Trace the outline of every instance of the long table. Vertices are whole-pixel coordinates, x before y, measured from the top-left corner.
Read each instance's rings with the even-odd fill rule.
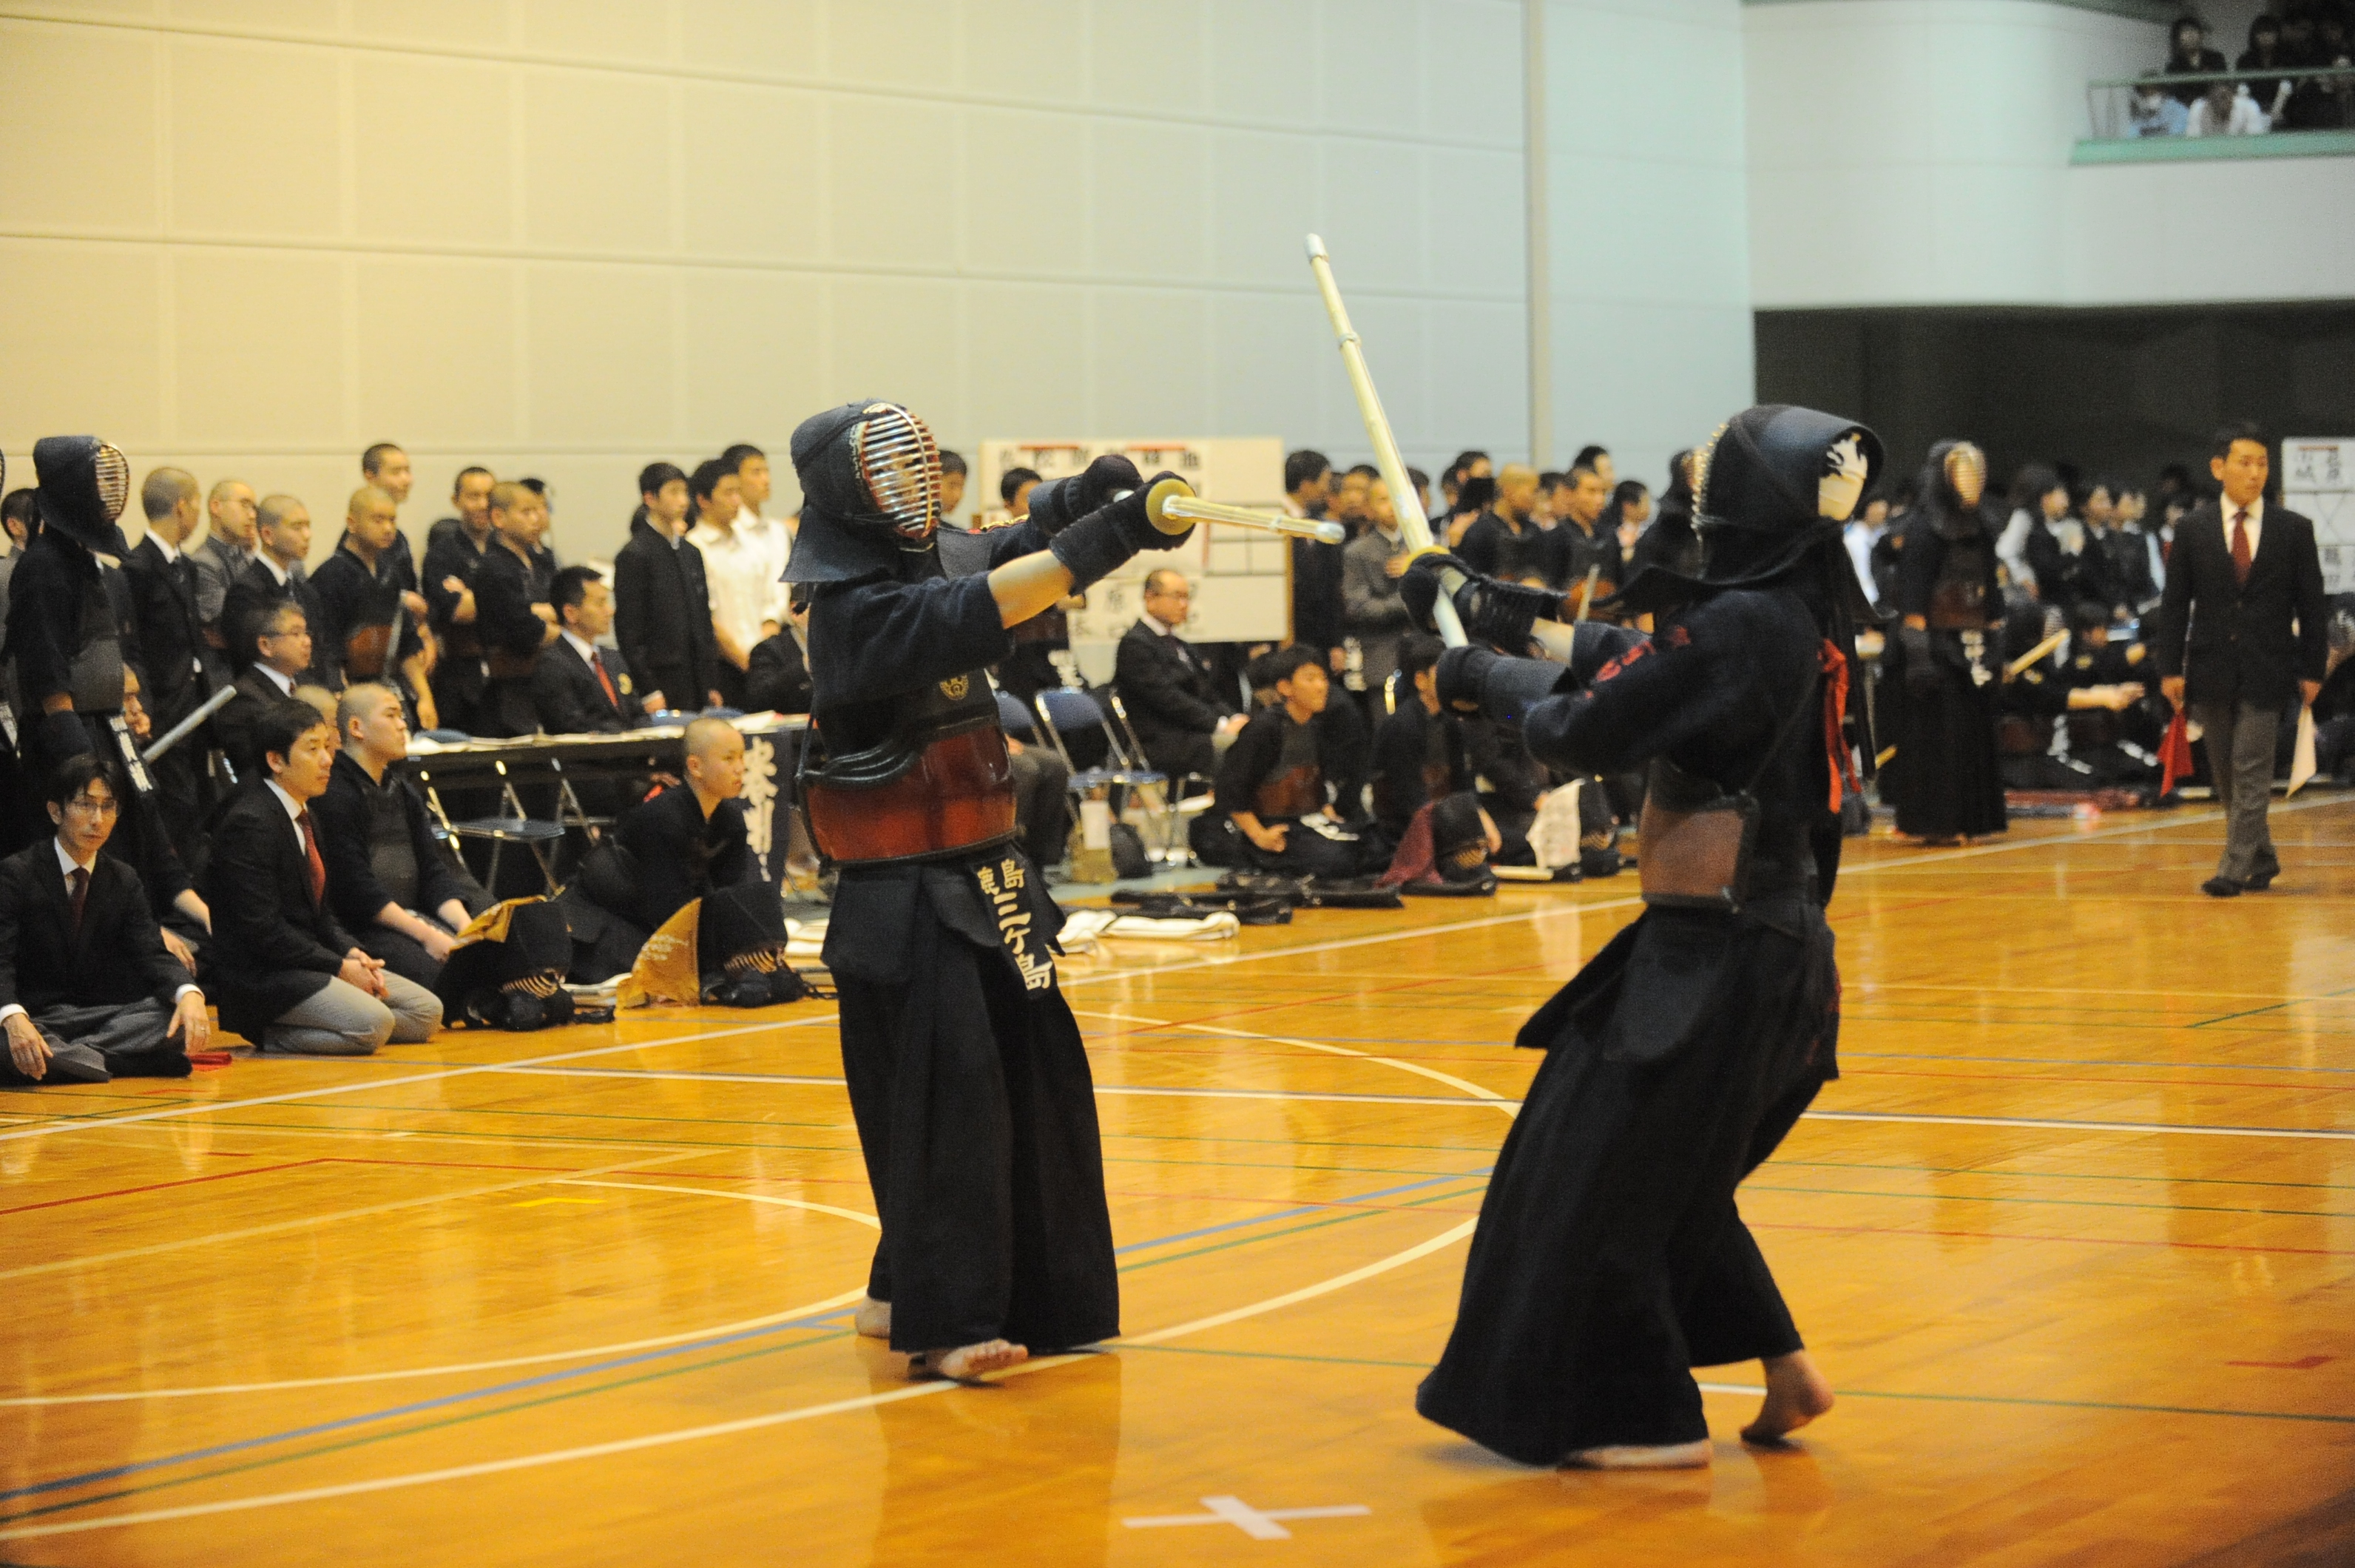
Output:
[[[655,773],[683,773],[685,724],[665,724],[612,734],[549,735],[441,743],[421,737],[411,740],[410,755],[400,765],[426,795],[431,811],[445,827],[463,820],[444,807],[441,791],[497,791],[501,816],[552,826],[586,837],[597,825],[572,787],[577,783],[637,780]],[[781,883],[785,880],[793,777],[807,716],[763,713],[730,720],[745,738],[744,798],[750,843],[766,878]],[[554,864],[540,841],[518,837],[538,860],[553,892],[557,881]],[[525,805],[526,795],[554,804],[537,816]],[[494,857],[504,845],[494,841]]]

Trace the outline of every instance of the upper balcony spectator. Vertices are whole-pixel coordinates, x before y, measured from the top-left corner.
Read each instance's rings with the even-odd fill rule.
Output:
[[[2206,25],[2196,16],[2185,15],[2177,18],[2170,30],[2171,47],[2161,74],[2172,76],[2225,71],[2229,68],[2223,54],[2209,47]],[[2170,83],[2167,91],[2189,110],[2203,94],[2203,88],[2198,83]]]
[[[2183,134],[2191,137],[2220,135],[2254,135],[2266,133],[2271,128],[2271,119],[2252,96],[2245,86],[2222,80],[2209,84],[2203,96],[2190,109]]]

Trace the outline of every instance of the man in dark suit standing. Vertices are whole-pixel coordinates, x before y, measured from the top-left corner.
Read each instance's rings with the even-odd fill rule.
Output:
[[[1143,615],[1124,635],[1116,652],[1115,684],[1123,707],[1153,767],[1175,779],[1188,773],[1207,779],[1214,776],[1218,758],[1246,720],[1221,701],[1207,661],[1176,634],[1190,609],[1190,586],[1182,573],[1166,568],[1150,572],[1143,588]]]
[[[2219,899],[2269,887],[2281,869],[2266,825],[2279,723],[2294,695],[2305,706],[2318,695],[2328,659],[2325,596],[2313,524],[2303,516],[2266,504],[2264,493],[2270,475],[2268,445],[2254,425],[2241,422],[2218,432],[2210,465],[2223,492],[2220,501],[2202,502],[2179,526],[2153,637],[2153,651],[2165,696],[2202,729],[2219,801],[2227,813],[2227,841],[2216,871],[2201,891]]]
[[[312,663],[300,678],[332,690],[340,685],[336,656],[321,645],[328,618],[305,567],[313,524],[304,504],[291,496],[273,495],[261,501],[257,527],[260,552],[230,587],[225,600],[222,622],[235,667],[241,672],[254,657],[254,640],[265,611],[277,603],[291,601],[303,610],[306,626],[313,631]]]
[[[613,594],[598,571],[583,565],[563,568],[555,576],[551,601],[562,624],[559,641],[542,652],[533,676],[531,692],[539,729],[549,734],[615,733],[643,725],[648,700],[659,710],[664,693],[637,693],[627,665],[618,653],[600,647],[597,641],[611,630],[613,618]]]
[[[805,714],[810,711],[814,687],[807,667],[806,645],[809,611],[808,588],[797,584],[788,603],[786,624],[752,648],[747,673],[747,699],[751,710],[772,710],[783,714]]]
[[[199,488],[194,477],[181,469],[164,467],[150,473],[142,487],[142,505],[147,519],[146,536],[123,560],[133,600],[138,641],[130,659],[139,673],[144,707],[159,731],[169,731],[199,707],[210,689],[201,659],[206,646],[198,611],[196,567],[183,549],[201,520]],[[150,766],[162,820],[181,859],[190,858],[196,848],[205,805],[198,766],[205,747],[192,742],[177,747]]]
[[[269,709],[256,728],[267,777],[247,785],[215,829],[204,891],[215,920],[214,967],[222,1027],[272,1052],[337,1056],[371,1054],[389,1040],[413,1043],[428,1040],[442,1021],[441,999],[362,950],[336,917],[327,899],[327,872],[309,805],[327,789],[337,748],[333,722],[305,703],[289,699]]]
[[[718,653],[702,559],[698,548],[685,539],[689,481],[674,464],[650,464],[640,475],[643,505],[632,524],[630,539],[617,554],[614,564],[617,636],[630,669],[641,683],[663,692],[670,708],[691,713],[719,702],[717,682]]]
[[[112,767],[88,752],[67,759],[49,781],[47,807],[56,833],[0,863],[0,1028],[8,1050],[0,1060],[0,1083],[107,1082],[112,1075],[186,1076],[191,1069],[186,1051],[206,1048],[209,1033],[205,1000],[186,969],[166,951],[138,877],[123,860],[101,854],[117,821],[122,801]]]

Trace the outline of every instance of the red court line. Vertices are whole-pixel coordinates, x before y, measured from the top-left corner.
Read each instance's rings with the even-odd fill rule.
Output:
[[[0,1216],[165,1189],[188,1185],[201,1184],[324,1163],[323,1158],[311,1158],[257,1168],[247,1168],[209,1176],[152,1183],[58,1200],[48,1200],[0,1210]]]
[[[322,1157],[318,1163],[344,1163],[371,1165],[421,1167],[464,1169],[537,1172],[554,1176],[575,1174],[586,1168],[571,1167],[566,1168],[409,1159],[374,1158],[363,1157]]]
[[[1808,1231],[1838,1234],[1895,1235],[1977,1240],[2013,1240],[2093,1245],[2333,1256],[2355,1256],[2355,1249],[2340,1249],[2242,1244],[2028,1234],[1988,1231],[1943,1230],[1868,1226],[1842,1226],[1744,1220],[1751,1229]]]

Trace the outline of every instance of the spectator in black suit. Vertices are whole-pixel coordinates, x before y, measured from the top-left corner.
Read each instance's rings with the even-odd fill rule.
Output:
[[[1152,767],[1177,780],[1187,773],[1208,779],[1216,775],[1218,759],[1247,720],[1222,699],[1208,662],[1176,634],[1190,612],[1190,584],[1182,573],[1164,567],[1149,573],[1143,587],[1143,616],[1124,634],[1117,648],[1114,677],[1121,702]]]
[[[1292,540],[1292,640],[1317,649],[1336,673],[1343,664],[1343,547],[1296,536]],[[1285,496],[1283,509],[1293,517],[1321,518],[1327,514],[1332,474],[1330,461],[1320,452],[1302,449],[1286,456],[1284,475]]]
[[[2311,520],[2264,501],[2270,473],[2268,444],[2254,425],[2242,422],[2218,432],[2210,465],[2222,490],[2222,500],[2202,502],[2179,526],[2152,643],[2164,695],[2202,729],[2218,798],[2227,813],[2227,842],[2215,873],[2201,887],[2211,897],[2228,897],[2269,887],[2281,869],[2266,825],[2278,726],[2293,701],[2311,705],[2321,689],[2328,653],[2325,593]]]
[[[269,709],[257,728],[269,777],[247,788],[229,808],[215,831],[205,891],[215,918],[214,970],[222,1027],[273,1052],[337,1056],[371,1054],[389,1040],[413,1043],[429,1039],[442,1019],[440,999],[361,949],[327,903],[325,863],[309,806],[330,783],[336,749],[333,722],[303,702],[286,700]]]
[[[457,865],[430,830],[425,803],[414,785],[392,767],[408,754],[409,734],[399,694],[380,683],[365,682],[347,687],[337,704],[337,726],[343,744],[313,813],[326,868],[328,902],[337,921],[393,973],[426,987],[434,987],[458,932],[491,902],[486,891]]]
[[[771,710],[783,714],[805,714],[810,712],[813,683],[807,668],[806,644],[809,600],[807,588],[797,586],[787,606],[787,625],[752,648],[747,677],[748,700],[753,711]]]
[[[672,708],[689,712],[718,704],[716,644],[700,552],[684,539],[689,482],[672,464],[649,464],[640,475],[643,506],[632,524],[630,539],[616,555],[614,575],[616,634],[628,667],[641,683],[662,692]]]
[[[532,699],[539,729],[549,734],[617,733],[644,724],[648,702],[659,710],[665,695],[658,691],[640,695],[623,656],[597,645],[611,630],[614,613],[612,592],[596,571],[583,565],[559,570],[552,582],[553,606],[562,624],[559,642],[542,652],[532,679]]]
[[[262,716],[278,704],[293,697],[312,662],[312,637],[301,606],[289,600],[271,604],[242,656],[249,661],[234,684],[237,694],[211,720],[215,741],[240,784],[250,784],[263,776],[264,769],[257,732]]]
[[[133,600],[137,641],[129,662],[138,668],[144,709],[155,722],[168,731],[199,707],[210,689],[202,661],[205,645],[197,606],[196,569],[182,548],[201,521],[199,488],[192,475],[168,466],[150,473],[142,487],[142,506],[147,518],[146,537],[125,557],[123,569]],[[205,749],[201,740],[191,740],[150,765],[163,821],[183,859],[195,852],[205,806],[199,763]]]
[[[428,624],[440,647],[431,680],[435,714],[442,728],[476,734],[486,676],[474,588],[474,576],[492,536],[489,505],[495,476],[487,469],[470,465],[456,475],[452,500],[457,516],[439,521],[430,532],[421,590],[428,605]]]
[[[121,806],[114,772],[94,755],[70,757],[56,773],[46,794],[55,834],[0,863],[0,1029],[7,1035],[7,1056],[0,1061],[0,1083],[105,1082],[112,1075],[185,1076],[191,1071],[186,1051],[207,1047],[209,1027],[204,997],[186,969],[165,950],[136,873],[122,861],[101,854]]]
[[[494,530],[492,545],[478,563],[474,578],[475,627],[482,645],[488,677],[477,712],[478,734],[498,737],[532,734],[538,724],[533,700],[533,678],[544,647],[560,636],[553,609],[536,591],[534,553],[548,519],[543,496],[520,483],[502,483],[492,489],[490,507]]]
[[[228,591],[222,620],[239,669],[250,661],[264,610],[276,603],[291,601],[303,609],[306,628],[312,630],[311,662],[303,680],[332,690],[338,683],[335,654],[322,646],[317,632],[328,623],[315,587],[309,581],[305,562],[313,527],[306,507],[293,496],[274,494],[261,502],[257,528],[260,553]]]
[[[311,577],[325,621],[313,630],[314,644],[325,643],[324,659],[332,662],[345,680],[384,681],[415,704],[421,728],[435,728],[437,716],[428,681],[421,623],[428,605],[421,594],[403,589],[394,497],[371,485],[356,491],[349,499],[345,531],[337,549]]]

